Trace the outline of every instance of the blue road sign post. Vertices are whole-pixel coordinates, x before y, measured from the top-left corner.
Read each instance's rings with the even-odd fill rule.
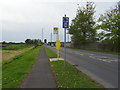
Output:
[[[66,13],[64,18],[63,16],[63,22],[64,34],[64,67],[66,64],[65,65],[66,56],[66,29],[69,28],[69,17],[66,17]]]
[[[63,28],[69,28],[69,17],[63,17]]]

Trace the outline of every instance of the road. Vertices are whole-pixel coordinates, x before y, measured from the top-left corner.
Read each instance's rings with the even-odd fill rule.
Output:
[[[67,50],[66,61],[67,61],[72,64],[74,65],[78,65],[77,68],[90,77],[94,80],[99,83],[106,88],[118,88],[118,55],[116,55],[101,53],[95,52],[82,50],[70,49],[67,48],[66,52]],[[64,57],[64,48],[61,48],[60,53],[61,57],[65,58]],[[48,47],[55,52],[56,52],[55,47],[46,46]]]

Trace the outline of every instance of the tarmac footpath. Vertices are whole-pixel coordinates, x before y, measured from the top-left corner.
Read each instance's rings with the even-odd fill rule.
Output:
[[[31,71],[25,79],[22,84],[21,88],[57,88],[57,86],[55,80],[55,79],[51,70],[51,68],[49,64],[49,60],[44,49],[45,48],[42,48],[38,56],[38,59],[34,65]]]

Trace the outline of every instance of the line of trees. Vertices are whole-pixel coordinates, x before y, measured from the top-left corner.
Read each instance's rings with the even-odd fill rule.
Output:
[[[117,4],[119,5],[117,5],[112,9],[111,9],[105,13],[100,16],[98,20],[97,19],[98,24],[97,25],[95,19],[94,15],[95,11],[95,6],[94,2],[87,2],[85,7],[78,7],[76,15],[77,16],[73,19],[69,29],[68,30],[69,34],[72,34],[72,38],[71,38],[73,42],[74,47],[79,47],[81,45],[87,44],[92,42],[96,42],[96,41],[97,36],[102,44],[102,42],[106,42],[109,43],[107,42],[114,44],[114,46],[118,48],[120,43],[120,3]],[[102,29],[103,31],[101,33],[97,34],[96,32],[98,29]]]
[[[0,44],[24,44],[24,42],[18,42],[20,43],[14,42],[10,42],[2,41],[4,42],[0,42]]]
[[[116,47],[117,50],[120,51],[120,3],[117,4],[119,5],[116,5],[112,10],[111,8],[108,12],[107,10],[106,13],[102,14],[98,20],[98,21],[100,24],[95,27],[98,29],[102,29],[103,31],[102,32],[98,34],[98,38],[99,37],[101,42],[104,43],[108,43],[110,45],[114,45],[112,46]]]
[[[25,42],[27,44],[32,44],[36,46],[34,47],[40,46],[38,45],[42,45],[42,43],[40,39],[26,39]]]

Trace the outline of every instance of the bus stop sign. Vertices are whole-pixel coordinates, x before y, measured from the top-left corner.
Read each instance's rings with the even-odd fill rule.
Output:
[[[63,17],[63,28],[69,28],[69,17]]]

